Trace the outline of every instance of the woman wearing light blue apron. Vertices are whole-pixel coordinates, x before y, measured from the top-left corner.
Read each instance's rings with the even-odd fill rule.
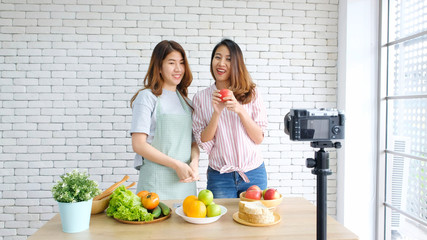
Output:
[[[192,108],[191,103],[187,96],[188,92],[187,88],[191,84],[192,76],[184,50],[177,42],[164,40],[154,48],[149,67],[144,80],[144,88],[138,91],[131,100],[132,114],[132,121],[130,133],[132,134],[132,147],[136,154],[134,164],[136,169],[140,170],[137,192],[144,190],[157,193],[161,200],[174,199],[183,199],[188,196],[197,194],[196,183],[199,177],[198,172],[199,149],[192,136]]]

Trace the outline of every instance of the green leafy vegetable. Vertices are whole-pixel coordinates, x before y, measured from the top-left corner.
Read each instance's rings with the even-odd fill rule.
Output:
[[[113,217],[117,219],[125,220],[130,221],[149,221],[153,220],[153,214],[149,213],[147,209],[142,206],[140,197],[136,195],[131,191],[126,189],[124,185],[121,185],[114,191],[111,197],[107,211],[107,216]]]
[[[69,203],[86,201],[91,199],[100,193],[97,182],[89,179],[89,175],[85,172],[81,173],[74,169],[73,171],[60,176],[62,179],[58,181],[56,185],[53,186],[52,191],[53,197],[56,201],[60,202]]]

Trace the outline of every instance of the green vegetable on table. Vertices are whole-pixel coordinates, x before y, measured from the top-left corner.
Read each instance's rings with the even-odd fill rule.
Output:
[[[162,212],[160,207],[158,205],[156,208],[152,210],[152,213],[154,218],[158,218],[161,214]]]
[[[165,204],[161,202],[159,203],[159,207],[160,207],[163,214],[164,215],[166,216],[169,215],[170,211],[170,208]]]
[[[117,219],[125,220],[130,221],[153,221],[153,214],[149,213],[147,209],[142,206],[141,199],[131,191],[126,189],[124,185],[121,185],[114,191],[111,197],[107,211],[107,216],[113,217]]]

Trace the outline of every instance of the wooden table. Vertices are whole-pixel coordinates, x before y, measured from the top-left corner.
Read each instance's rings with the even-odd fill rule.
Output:
[[[303,198],[284,198],[283,202],[278,206],[276,210],[281,216],[281,222],[275,225],[266,227],[254,227],[239,224],[233,220],[232,215],[238,211],[238,205],[239,199],[214,199],[215,203],[225,206],[228,210],[226,214],[220,218],[217,222],[203,225],[199,225],[188,223],[176,214],[173,209],[172,217],[164,221],[156,223],[138,225],[121,223],[107,216],[103,213],[91,216],[90,228],[82,232],[71,234],[62,232],[61,223],[59,213],[55,216],[39,230],[27,239],[31,240],[55,240],[59,239],[64,240],[70,239],[87,240],[128,239],[126,240],[139,239],[213,239],[278,239],[301,240],[312,240],[316,239],[316,207],[308,201]],[[342,239],[351,240],[355,240],[359,238],[331,217],[328,216],[328,223],[327,227],[328,235],[328,240]],[[169,200],[165,202],[168,206],[172,206],[180,201]]]

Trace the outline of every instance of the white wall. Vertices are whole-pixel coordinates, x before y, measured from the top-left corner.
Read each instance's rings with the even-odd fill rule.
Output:
[[[283,131],[283,118],[290,108],[336,108],[337,69],[338,0],[273,1],[215,1],[197,0],[153,1],[139,0],[3,0],[0,6],[0,215],[0,239],[25,239],[58,212],[49,190],[60,175],[73,169],[87,170],[103,189],[128,174],[133,182],[137,180],[137,172],[132,167],[133,155],[128,131],[131,119],[129,100],[141,86],[152,50],[157,43],[164,39],[172,39],[182,44],[188,54],[194,77],[189,96],[213,83],[208,69],[212,47],[224,37],[231,37],[242,47],[249,70],[263,95],[268,110],[269,126],[262,147],[268,172],[269,184],[287,196],[301,196],[315,201],[315,177],[305,166],[305,159],[315,154],[308,143],[291,143]],[[336,212],[336,167],[335,152],[331,152],[331,167],[335,174],[328,177],[328,213],[334,216]],[[206,155],[202,154],[200,171],[203,175],[198,187],[205,188]]]

